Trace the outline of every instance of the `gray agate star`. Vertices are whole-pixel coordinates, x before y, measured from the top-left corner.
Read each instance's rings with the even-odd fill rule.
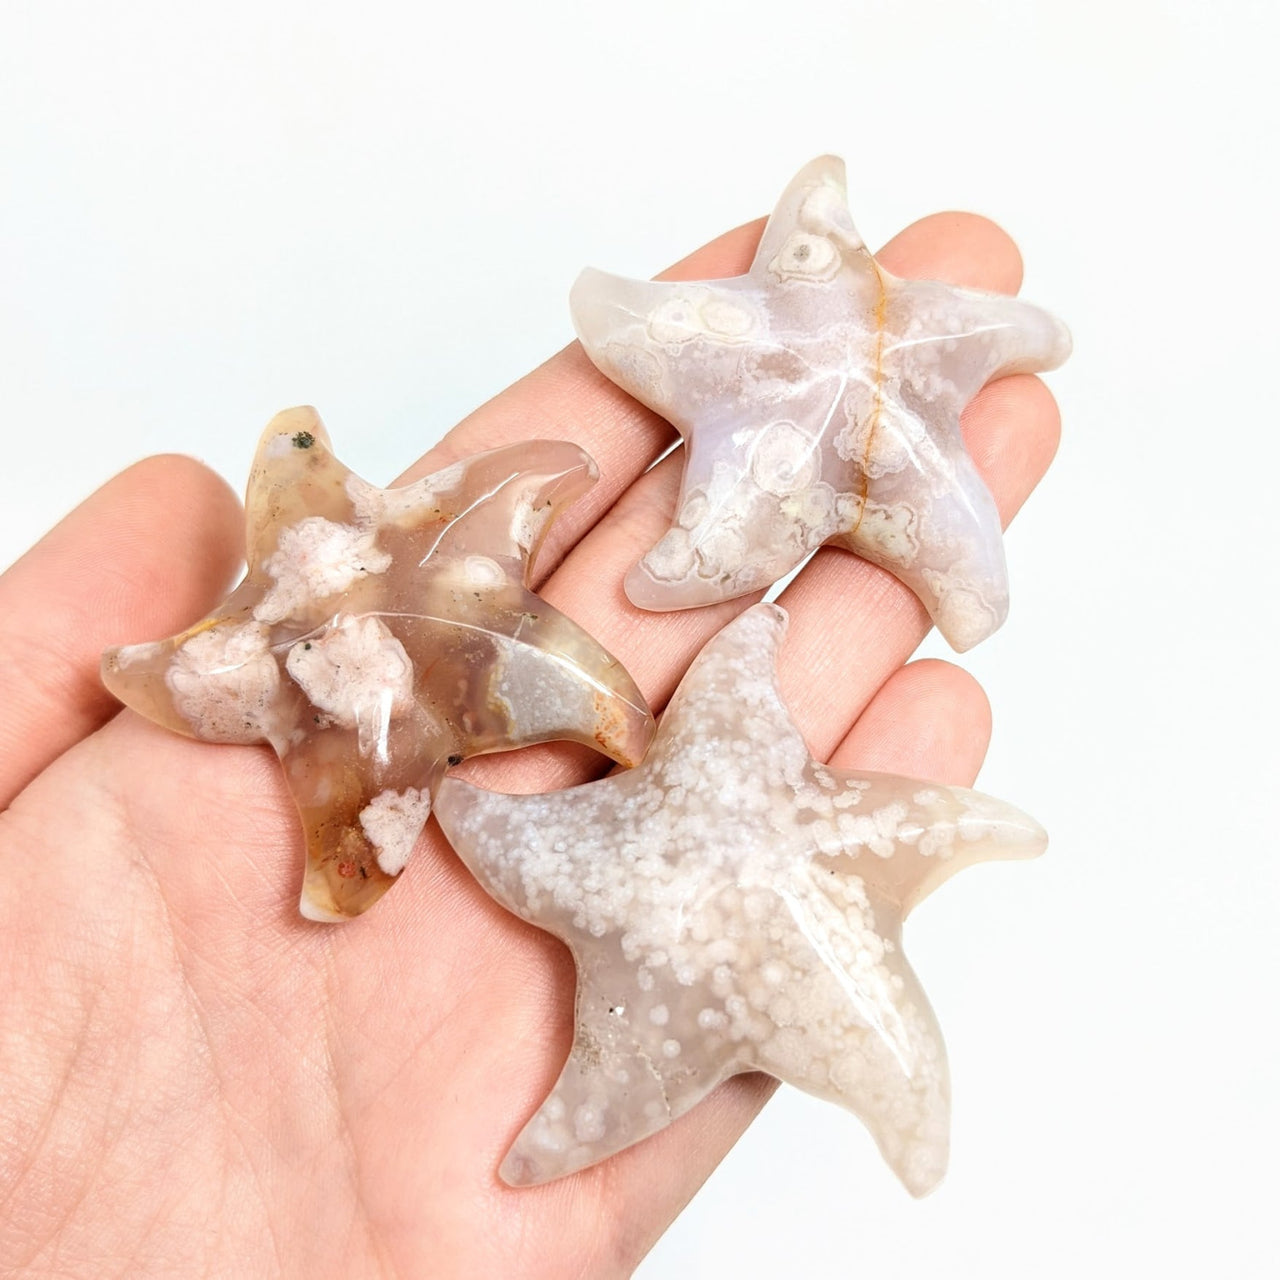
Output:
[[[934,282],[896,279],[880,267],[855,230],[846,204],[843,162],[826,156],[811,163],[791,182],[770,219],[748,274],[730,279],[675,283],[632,281],[588,269],[570,295],[574,324],[587,354],[606,376],[675,425],[686,441],[684,479],[672,528],[630,573],[625,587],[633,603],[650,610],[681,610],[769,587],[825,542],[842,546],[895,574],[918,595],[947,641],[957,650],[967,649],[998,629],[1007,614],[1008,592],[999,513],[962,443],[959,413],[986,381],[1008,374],[1053,369],[1067,357],[1071,343],[1065,327],[1042,310],[1016,299]]]
[[[500,1171],[510,1184],[537,1184],[591,1165],[663,1128],[730,1075],[757,1068],[839,1104],[863,1119],[892,1167],[914,1195],[928,1192],[944,1173],[948,1147],[949,1095],[944,1048],[932,1011],[900,948],[900,922],[914,904],[955,871],[984,859],[1035,856],[1046,843],[1042,828],[1018,810],[976,792],[886,775],[847,773],[814,762],[778,695],[773,672],[787,617],[776,605],[757,605],[722,630],[704,649],[679,686],[643,764],[599,781],[546,795],[502,796],[447,778],[438,794],[438,820],[465,863],[499,904],[566,941],[577,964],[576,1034],[570,1057],[550,1096],[520,1134]]]

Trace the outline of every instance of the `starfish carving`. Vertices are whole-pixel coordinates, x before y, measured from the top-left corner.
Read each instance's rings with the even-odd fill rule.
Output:
[[[269,741],[279,756],[305,828],[308,855],[300,909],[310,919],[333,920],[358,915],[380,898],[402,869],[429,814],[433,795],[448,765],[471,756],[560,738],[586,743],[626,765],[638,761],[653,732],[653,718],[629,674],[597,641],[527,588],[530,567],[549,523],[597,479],[594,462],[568,442],[534,441],[475,455],[402,488],[378,489],[338,462],[315,410],[301,407],[276,415],[261,439],[246,493],[248,575],[226,601],[207,617],[170,640],[111,649],[103,656],[102,679],[118,698],[166,728],[224,744]]]
[[[626,578],[627,595],[641,608],[672,611],[766,589],[825,542],[842,546],[896,575],[918,595],[947,641],[957,650],[968,649],[998,628],[1007,614],[1008,592],[999,513],[963,445],[959,422],[962,408],[987,381],[1006,374],[1051,369],[1067,358],[1071,343],[1066,329],[1047,313],[1017,299],[933,282],[897,279],[880,267],[854,228],[847,206],[842,161],[824,156],[804,168],[787,188],[768,223],[748,274],[737,278],[676,283],[631,281],[588,268],[570,295],[575,328],[588,355],[607,377],[676,426],[686,445],[684,478],[672,527]]]
[[[900,922],[913,905],[955,871],[983,859],[1033,856],[1045,846],[1042,828],[1018,810],[972,791],[886,775],[848,773],[814,762],[778,694],[774,671],[787,617],[776,605],[757,605],[724,628],[698,656],[668,707],[644,763],[596,782],[544,795],[514,796],[486,792],[449,777],[440,790],[437,819],[465,863],[499,904],[568,943],[577,964],[576,1032],[572,1052],[552,1092],[516,1140],[500,1171],[513,1184],[542,1183],[596,1162],[663,1128],[732,1074],[758,1068],[851,1110],[866,1123],[892,1168],[915,1195],[931,1190],[945,1170],[950,1099],[944,1049],[932,1011],[900,948]]]

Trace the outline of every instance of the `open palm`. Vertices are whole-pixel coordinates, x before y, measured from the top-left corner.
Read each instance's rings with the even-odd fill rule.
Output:
[[[275,758],[266,747],[214,747],[166,733],[113,703],[96,682],[101,647],[175,633],[218,602],[242,553],[239,506],[219,478],[188,458],[149,458],[107,484],[0,578],[0,857],[0,956],[8,981],[0,1023],[0,1269],[63,1275],[626,1275],[737,1138],[770,1091],[763,1077],[738,1076],[666,1131],[595,1168],[543,1187],[513,1191],[496,1178],[501,1157],[560,1071],[571,1042],[573,968],[560,943],[507,915],[481,892],[431,824],[402,880],[372,913],[339,927],[310,924],[296,914],[303,837]],[[597,459],[603,480],[552,529],[540,561],[541,594],[606,644],[660,710],[698,647],[750,600],[674,614],[640,613],[622,595],[623,574],[665,529],[678,483],[678,456],[646,470],[671,442],[671,428],[603,380],[574,345],[472,415],[414,467],[408,479],[476,451],[532,437],[574,439]],[[846,553],[823,549],[781,597],[793,617],[781,669],[782,692],[817,758],[960,784],[972,783],[988,742],[986,699],[969,676],[943,662],[904,664],[928,625],[920,604],[897,580]],[[965,438],[1007,522],[1043,472],[1057,443],[1057,409],[1038,380],[1022,375],[988,386],[965,414]],[[947,213],[913,224],[878,255],[891,272],[1013,292],[1021,277],[1017,251],[1001,231],[977,217]],[[511,791],[548,790],[599,775],[609,763],[583,749],[548,745],[463,766],[473,781]],[[749,263],[762,223],[726,235],[673,269],[672,278],[739,274]]]

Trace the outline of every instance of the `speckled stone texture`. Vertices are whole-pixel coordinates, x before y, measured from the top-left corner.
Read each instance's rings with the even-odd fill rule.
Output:
[[[946,640],[958,651],[971,647],[999,628],[1008,611],[1008,589],[999,513],[961,441],[960,412],[985,382],[1010,373],[1054,369],[1070,352],[1070,338],[1062,323],[1023,301],[935,282],[896,279],[880,267],[856,231],[848,211],[842,161],[828,156],[810,163],[790,184],[770,219],[748,274],[731,279],[673,283],[632,281],[588,269],[573,287],[570,307],[585,352],[606,376],[675,425],[685,439],[685,471],[672,527],[631,572],[625,587],[634,604],[654,611],[687,608],[769,587],[825,542],[842,546],[896,575],[918,595]]]
[[[757,1068],[841,1105],[864,1120],[892,1168],[914,1194],[924,1194],[943,1176],[948,1152],[949,1092],[944,1048],[932,1011],[900,948],[900,924],[911,907],[953,872],[981,860],[1035,856],[1046,844],[1042,828],[1020,811],[976,792],[898,777],[837,771],[814,761],[778,695],[774,671],[787,617],[776,605],[757,605],[722,630],[699,655],[676,692],[643,764],[593,783],[545,795],[501,796],[448,777],[438,793],[437,818],[465,863],[499,904],[566,941],[577,964],[576,1034],[570,1058],[550,1095],[519,1136],[500,1171],[514,1185],[545,1182],[597,1162],[666,1126],[732,1074]]]
[[[247,494],[247,576],[226,603],[171,640],[112,649],[103,656],[102,677],[115,696],[161,725],[196,738],[225,743],[269,742],[278,753],[306,830],[307,860],[300,910],[308,918],[336,921],[370,908],[400,873],[430,812],[432,796],[448,765],[467,757],[553,739],[581,741],[628,765],[640,759],[653,732],[653,718],[628,673],[594,639],[526,587],[530,566],[549,523],[597,478],[592,459],[569,442],[534,441],[478,454],[402,488],[379,490],[338,462],[315,410],[304,408],[279,414],[262,435]]]

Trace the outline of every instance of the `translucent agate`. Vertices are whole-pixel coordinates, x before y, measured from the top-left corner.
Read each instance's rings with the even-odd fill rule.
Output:
[[[1071,341],[1064,327],[1044,311],[1016,299],[934,282],[897,279],[880,267],[854,228],[847,206],[842,161],[826,156],[805,167],[786,190],[770,219],[748,274],[737,278],[674,283],[632,281],[589,269],[576,282],[570,299],[574,323],[587,354],[606,376],[675,425],[686,441],[683,483],[671,528],[630,573],[625,588],[633,603],[650,610],[681,610],[769,587],[823,543],[842,546],[896,575],[917,594],[948,643],[965,650],[998,629],[1008,612],[1008,586],[998,511],[962,442],[959,413],[986,381],[1009,373],[1052,369],[1068,356]]]
[[[322,921],[351,917],[369,908],[399,875],[429,814],[433,795],[448,765],[471,756],[558,738],[585,743],[628,765],[641,759],[654,725],[642,696],[622,666],[589,635],[527,588],[528,572],[544,533],[557,514],[595,482],[595,463],[569,442],[534,441],[478,454],[401,488],[377,489],[335,459],[318,415],[306,407],[277,415],[262,436],[246,495],[248,576],[220,608],[170,640],[111,649],[103,656],[102,679],[119,699],[164,727],[222,744],[268,741],[278,754],[305,828],[307,862],[300,907],[304,916]]]
[[[571,1054],[550,1095],[520,1134],[500,1170],[510,1184],[541,1183],[589,1166],[665,1127],[730,1075],[757,1068],[841,1105],[864,1120],[892,1168],[915,1195],[931,1190],[944,1171],[948,1152],[949,1096],[945,1052],[933,1014],[900,946],[900,922],[913,905],[953,872],[984,859],[1034,856],[1046,843],[1042,828],[1020,811],[976,792],[893,776],[844,772],[814,762],[777,692],[774,668],[787,617],[776,605],[756,605],[725,628],[705,648],[679,686],[642,765],[586,785],[543,795],[492,794],[449,777],[439,795],[437,818],[465,863],[499,904],[568,943],[577,965],[576,1031]]]

